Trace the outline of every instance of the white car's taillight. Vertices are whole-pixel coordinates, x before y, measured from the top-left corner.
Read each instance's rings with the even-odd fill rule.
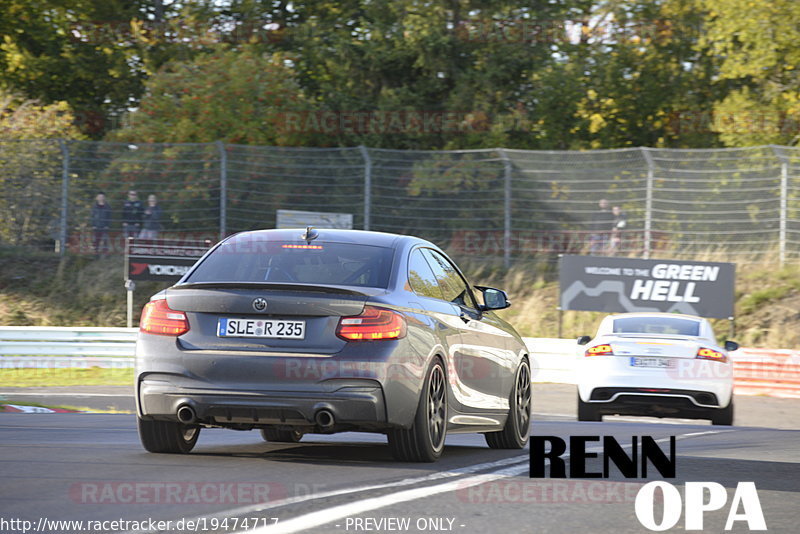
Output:
[[[703,359],[722,362],[727,362],[727,357],[724,353],[714,350],[706,348],[700,348],[696,356],[697,359]]]
[[[585,352],[586,357],[592,356],[596,356],[613,355],[613,351],[610,344],[601,344],[593,347],[588,348]]]

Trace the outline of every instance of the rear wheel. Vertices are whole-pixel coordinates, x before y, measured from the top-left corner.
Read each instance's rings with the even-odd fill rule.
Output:
[[[147,451],[155,453],[188,453],[195,447],[200,431],[200,427],[187,425],[176,422],[148,420],[137,418],[140,441]]]
[[[734,409],[734,403],[732,398],[726,408],[712,410],[711,415],[711,419],[712,425],[720,425],[729,426],[733,425]]]
[[[590,403],[583,402],[578,393],[578,421],[602,421],[602,417],[599,412],[598,408]]]
[[[435,359],[429,369],[422,390],[413,424],[410,429],[394,429],[389,431],[388,435],[389,447],[394,457],[399,461],[418,462],[434,462],[440,457],[444,447],[447,427],[447,399],[445,374],[443,364],[439,359]]]
[[[265,441],[274,442],[297,443],[302,439],[303,435],[302,433],[296,430],[285,430],[271,427],[261,429],[261,433],[262,437]]]
[[[523,360],[518,369],[515,381],[515,385],[511,393],[509,414],[503,431],[484,433],[486,441],[490,448],[499,449],[522,449],[528,443],[531,417],[532,397],[530,368],[527,360]]]

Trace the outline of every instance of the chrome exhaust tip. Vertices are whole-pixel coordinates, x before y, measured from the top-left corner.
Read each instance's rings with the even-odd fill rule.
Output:
[[[195,411],[191,406],[184,404],[178,408],[176,415],[179,422],[186,424],[194,423],[196,420],[196,415]]]
[[[335,419],[333,413],[329,410],[325,409],[321,409],[316,413],[315,420],[317,424],[323,429],[329,429],[333,427],[335,423]]]

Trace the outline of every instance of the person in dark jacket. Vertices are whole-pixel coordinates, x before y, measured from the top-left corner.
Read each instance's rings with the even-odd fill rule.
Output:
[[[607,199],[600,199],[598,204],[599,210],[593,215],[591,223],[591,233],[589,241],[590,255],[601,255],[606,254],[614,222],[614,215],[609,208],[609,203]]]
[[[95,254],[108,253],[109,249],[109,233],[112,217],[112,208],[107,204],[104,192],[99,192],[96,197],[96,201],[91,210],[91,224],[93,235],[93,247]]]
[[[147,205],[144,210],[143,215],[143,223],[139,238],[144,239],[157,239],[158,233],[161,229],[161,221],[162,211],[158,203],[156,195],[150,194],[147,201]]]
[[[138,237],[141,228],[143,212],[143,207],[141,202],[138,198],[136,190],[129,190],[127,199],[124,203],[122,216],[123,234],[125,239],[132,237]]]
[[[619,252],[622,247],[622,236],[627,224],[627,216],[621,209],[619,206],[612,206],[612,213],[614,217],[612,224],[611,238],[609,244],[609,254],[613,255]]]

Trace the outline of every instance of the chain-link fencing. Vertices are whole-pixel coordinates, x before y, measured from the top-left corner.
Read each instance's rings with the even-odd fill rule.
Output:
[[[780,263],[800,260],[800,148],[775,146],[696,150],[638,148],[589,151],[536,151],[501,149],[449,151],[407,151],[365,148],[291,148],[210,144],[136,144],[51,140],[0,141],[0,202],[4,215],[0,228],[0,244],[78,253],[122,252],[125,236],[150,228],[158,237],[176,239],[214,239],[243,230],[275,227],[278,209],[351,214],[354,228],[417,235],[431,240],[458,256],[512,262],[557,258],[562,252],[688,258],[710,254],[736,261],[752,261],[771,254]],[[141,213],[156,205],[160,208],[135,224],[123,225],[130,218],[129,191],[136,191]],[[108,229],[98,236],[97,194],[106,194]],[[98,237],[109,242],[99,251]]]

